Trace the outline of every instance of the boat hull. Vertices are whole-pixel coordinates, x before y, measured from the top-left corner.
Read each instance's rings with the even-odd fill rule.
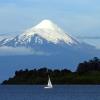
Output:
[[[52,88],[54,87],[45,87],[43,88],[48,89]]]

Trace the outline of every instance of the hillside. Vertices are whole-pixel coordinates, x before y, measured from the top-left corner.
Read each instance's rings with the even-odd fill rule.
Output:
[[[20,70],[15,72],[15,76],[4,81],[3,82],[2,84],[17,84],[15,85],[22,84],[36,84],[34,85],[41,84],[47,84],[48,76],[49,75],[53,84],[100,84],[100,59],[96,58],[93,58],[95,59],[86,62],[86,61],[82,63],[79,64],[77,70],[74,72],[69,71],[71,70],[64,69],[60,70],[56,69],[53,70],[45,68],[38,69],[28,70],[29,69],[24,70]]]

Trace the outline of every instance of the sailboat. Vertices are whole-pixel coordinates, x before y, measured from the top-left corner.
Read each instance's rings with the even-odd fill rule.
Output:
[[[48,83],[46,87],[43,88],[53,88],[53,86],[51,82],[50,77],[48,77]]]

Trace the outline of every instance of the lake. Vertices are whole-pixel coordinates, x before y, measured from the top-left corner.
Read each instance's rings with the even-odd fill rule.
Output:
[[[98,85],[55,85],[53,89],[44,89],[44,86],[42,85],[26,85],[26,86],[24,85],[20,86],[22,85],[15,86],[17,85],[1,85],[0,88],[0,100],[100,100],[100,86]]]

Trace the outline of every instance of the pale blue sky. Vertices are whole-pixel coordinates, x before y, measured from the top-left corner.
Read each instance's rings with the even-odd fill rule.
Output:
[[[82,36],[87,37],[92,36],[92,38],[96,36],[96,37],[100,37],[100,0],[0,0],[0,34],[7,33],[20,33],[24,31],[24,30],[33,26],[39,22],[44,19],[48,19],[52,20],[56,23],[67,32],[75,36]],[[100,39],[91,39],[93,40],[87,39],[88,40],[84,39],[88,42],[97,46],[98,47],[100,47],[99,45]]]

